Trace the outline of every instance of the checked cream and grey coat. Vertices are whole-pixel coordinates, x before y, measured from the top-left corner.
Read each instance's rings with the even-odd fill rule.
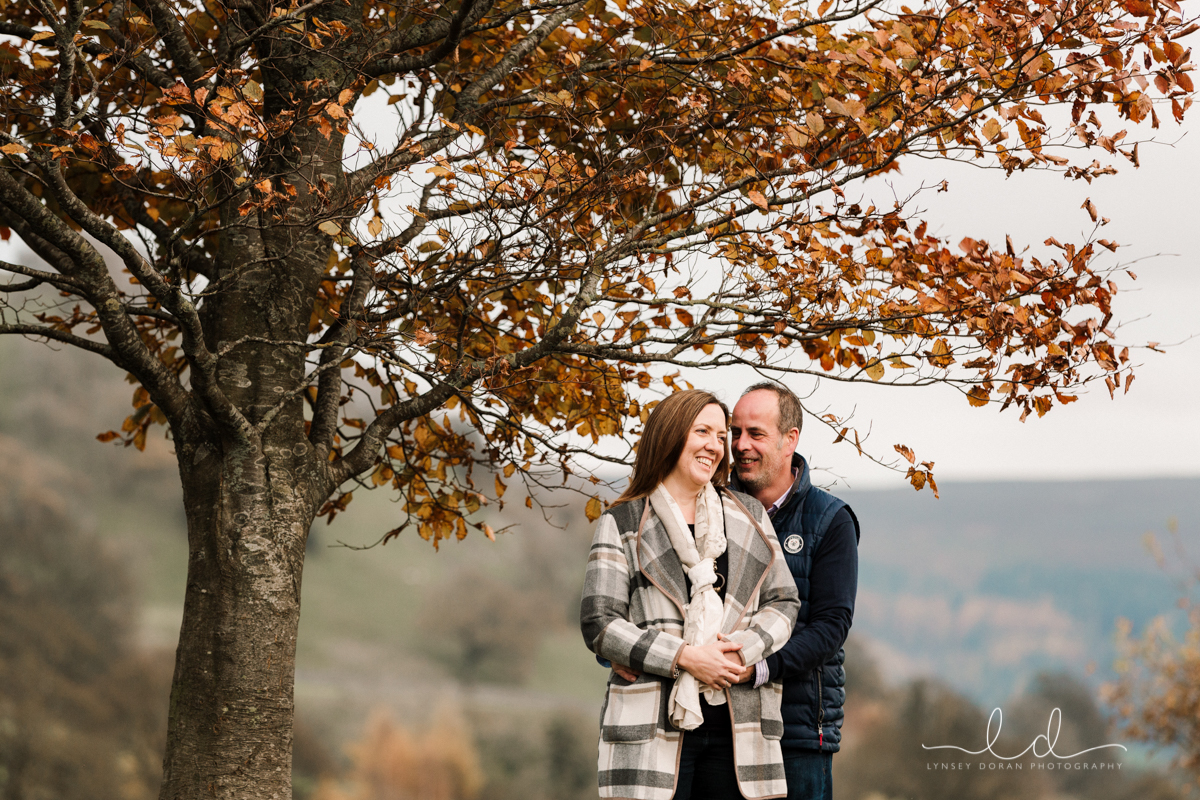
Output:
[[[581,628],[588,647],[599,657],[640,670],[642,674],[633,684],[611,673],[602,714],[599,750],[599,781],[601,797],[672,800],[683,734],[668,719],[668,699],[678,656],[683,645],[683,607],[688,601],[684,569],[670,542],[666,526],[679,523],[661,518],[646,498],[615,505],[600,518],[591,545],[581,608]],[[721,489],[727,545],[728,573],[720,631],[740,645],[745,664],[753,664],[782,647],[789,639],[799,607],[796,588],[763,507],[751,497]],[[734,756],[740,792],[749,800],[787,796],[782,757],[781,683],[772,681],[755,690],[752,683],[738,684],[725,691],[733,722]]]

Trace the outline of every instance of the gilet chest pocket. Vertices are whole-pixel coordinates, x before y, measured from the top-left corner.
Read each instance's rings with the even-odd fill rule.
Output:
[[[601,725],[601,737],[604,742],[635,743],[648,742],[655,737],[659,716],[663,685],[660,681],[644,679],[626,686],[609,685]]]

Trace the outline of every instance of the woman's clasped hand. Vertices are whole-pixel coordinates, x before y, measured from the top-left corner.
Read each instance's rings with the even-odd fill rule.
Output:
[[[717,641],[704,645],[696,646],[685,644],[680,652],[678,660],[680,668],[687,671],[702,683],[719,688],[726,688],[739,682],[743,668],[740,659],[731,660],[728,654],[734,654],[742,648],[741,644],[729,641]]]

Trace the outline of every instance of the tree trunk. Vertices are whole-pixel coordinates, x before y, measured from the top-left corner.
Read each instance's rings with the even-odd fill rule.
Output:
[[[303,460],[280,448],[238,445],[221,452],[210,443],[178,447],[189,533],[189,562],[185,603],[172,691],[161,800],[290,798],[294,660],[300,611],[300,591],[306,536],[314,516],[314,506],[304,490]]]
[[[270,226],[237,210],[236,199],[222,206],[223,231],[217,260],[219,277],[238,276],[200,308],[209,349],[222,354],[216,376],[222,393],[245,419],[251,431],[220,424],[213,409],[198,410],[193,418],[172,421],[189,531],[188,579],[171,698],[161,800],[235,799],[288,800],[291,796],[291,762],[295,658],[305,541],[316,513],[332,489],[326,459],[318,455],[308,438],[301,389],[306,376],[305,347],[286,345],[307,339],[314,301],[330,249],[329,237],[310,225]],[[309,205],[318,202],[311,188],[320,181],[339,186],[341,137],[306,131],[309,158],[286,179]]]

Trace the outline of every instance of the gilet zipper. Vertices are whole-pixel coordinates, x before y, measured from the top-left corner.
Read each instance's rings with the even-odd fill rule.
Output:
[[[822,666],[816,667],[817,683],[817,695],[816,699],[817,705],[817,730],[819,738],[819,747],[823,747],[823,725],[824,715],[823,692],[821,676]]]

